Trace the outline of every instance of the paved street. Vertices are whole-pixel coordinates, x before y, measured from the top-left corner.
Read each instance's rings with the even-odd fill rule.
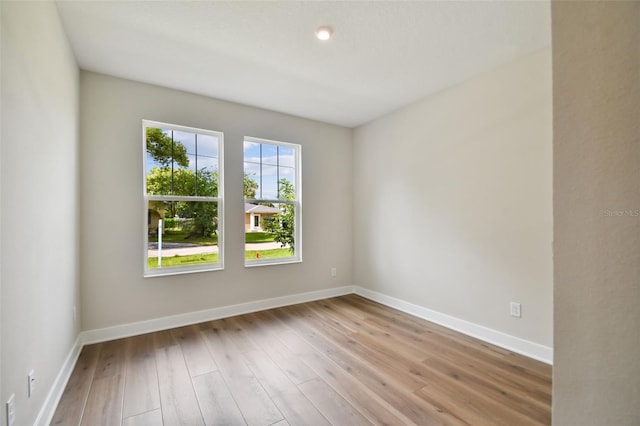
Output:
[[[171,257],[177,255],[183,256],[186,255],[218,253],[218,245],[205,246],[201,246],[193,244],[177,243],[163,243],[162,250],[162,257]],[[246,250],[268,250],[281,248],[281,244],[276,242],[271,242],[269,243],[258,243],[246,244]],[[158,257],[157,243],[149,243],[148,257]]]

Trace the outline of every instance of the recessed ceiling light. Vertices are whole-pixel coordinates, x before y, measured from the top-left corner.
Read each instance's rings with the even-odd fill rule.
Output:
[[[325,41],[329,40],[332,36],[333,32],[332,28],[328,26],[320,26],[322,27],[318,27],[315,33],[316,34],[316,38],[320,40]]]

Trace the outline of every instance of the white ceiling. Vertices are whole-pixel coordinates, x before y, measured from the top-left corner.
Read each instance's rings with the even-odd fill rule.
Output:
[[[257,1],[73,1],[57,0],[58,9],[79,65],[83,69],[154,84],[351,127],[367,122],[428,95],[550,44],[550,6],[548,1],[326,1]],[[315,40],[314,31],[320,24],[334,27],[334,38],[327,42]]]

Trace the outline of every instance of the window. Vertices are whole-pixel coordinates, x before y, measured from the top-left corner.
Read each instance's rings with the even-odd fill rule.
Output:
[[[145,219],[144,244],[144,266],[145,276],[162,275],[219,269],[223,268],[222,161],[223,133],[143,120],[144,168],[144,215]]]
[[[302,260],[301,251],[301,175],[300,165],[301,145],[247,137],[244,141],[245,252],[245,266],[298,262]]]

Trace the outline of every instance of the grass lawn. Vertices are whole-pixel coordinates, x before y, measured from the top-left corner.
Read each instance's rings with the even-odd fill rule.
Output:
[[[181,256],[163,257],[162,262],[162,267],[170,267],[194,265],[218,262],[218,253],[211,253],[209,254],[191,255]],[[282,258],[291,257],[292,255],[288,248],[281,248],[283,249],[261,250],[250,250],[245,252],[245,260],[256,260],[256,253],[259,253],[260,259],[275,258]],[[148,268],[157,268],[157,257],[150,257],[148,260]]]
[[[263,232],[249,232],[245,234],[245,243],[257,243],[274,242],[274,235],[269,233]]]
[[[251,250],[245,251],[245,260],[253,260],[257,259],[256,253],[259,253],[260,259],[271,258],[281,258],[292,257],[291,251],[287,248],[279,248],[281,249],[263,250]]]
[[[212,237],[193,236],[189,236],[189,232],[185,232],[168,230],[163,235],[163,242],[172,243],[185,243],[201,245],[217,245],[217,234]],[[246,243],[257,243],[274,242],[274,238],[273,234],[262,232],[247,232],[245,239]],[[157,236],[153,236],[149,235],[148,242],[157,242]]]
[[[201,245],[217,245],[217,234],[212,237],[194,236],[188,236],[191,234],[188,232],[174,231],[169,230],[164,232],[162,238],[163,242],[172,243],[185,243]],[[149,242],[157,242],[157,236],[151,236],[147,237]]]
[[[162,257],[162,267],[170,267],[194,265],[218,262],[218,253],[208,253],[210,254],[188,255],[182,256]],[[150,257],[148,260],[148,268],[158,268],[158,257]]]

